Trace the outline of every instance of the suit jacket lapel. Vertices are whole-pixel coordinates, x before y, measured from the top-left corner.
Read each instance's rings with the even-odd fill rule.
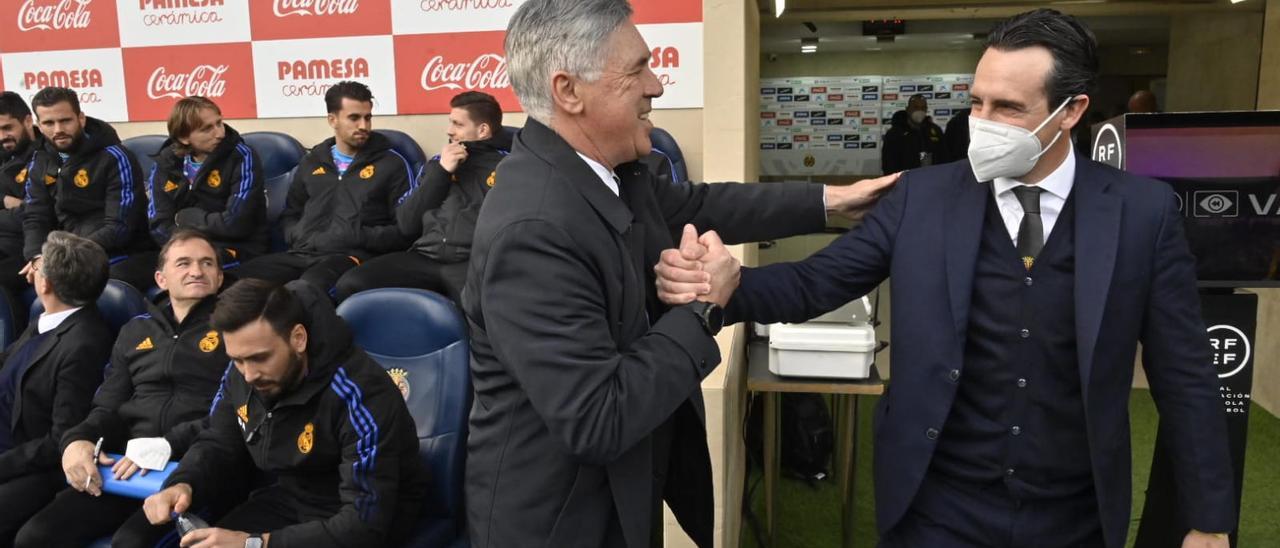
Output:
[[[942,228],[945,240],[944,251],[952,318],[956,335],[963,341],[968,321],[968,311],[973,289],[974,275],[986,204],[991,199],[991,188],[989,183],[979,184],[969,170],[964,170],[965,175],[958,181],[952,182],[957,186],[945,213]]]
[[[11,428],[16,428],[21,415],[23,390],[21,388],[26,381],[26,377],[36,365],[56,347],[63,333],[78,321],[78,317],[82,315],[84,308],[64,320],[61,324],[40,341],[37,347],[23,366],[25,369],[19,373],[19,382],[14,386],[13,411],[11,415]],[[33,337],[38,335],[38,321],[28,328],[29,336],[21,342],[25,344]]]
[[[1077,348],[1083,395],[1087,398],[1092,364],[1116,260],[1121,217],[1121,199],[1107,192],[1110,183],[1101,171],[1096,169],[1090,161],[1081,159],[1078,163],[1073,189],[1077,219],[1076,223],[1075,294]]]

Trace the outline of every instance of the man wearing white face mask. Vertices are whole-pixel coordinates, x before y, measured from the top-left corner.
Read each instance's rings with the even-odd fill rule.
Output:
[[[1137,343],[1142,343],[1144,366],[1173,456],[1182,522],[1166,524],[1184,537],[1183,548],[1226,548],[1235,522],[1235,501],[1216,376],[1196,290],[1195,261],[1187,245],[1175,195],[1166,184],[1131,175],[1074,155],[1069,135],[1087,111],[1099,64],[1094,35],[1075,18],[1044,8],[1016,16],[993,28],[975,73],[968,161],[910,171],[861,225],[803,262],[741,269],[738,286],[725,307],[726,321],[800,322],[836,308],[893,277],[893,383],[875,412],[875,476],[878,525],[882,547],[1037,546],[1124,546],[1129,523],[1131,486],[1128,407]],[[660,297],[671,306],[701,289],[695,260],[701,250],[667,250],[658,268]]]
[[[945,132],[930,118],[926,97],[917,93],[909,98],[907,108],[893,115],[890,130],[884,135],[882,153],[882,172],[888,174],[945,162],[943,137]]]

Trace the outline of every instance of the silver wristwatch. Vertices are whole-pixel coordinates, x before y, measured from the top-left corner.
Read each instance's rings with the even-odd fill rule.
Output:
[[[245,548],[263,548],[263,538],[259,535],[251,535],[246,539],[245,544]]]

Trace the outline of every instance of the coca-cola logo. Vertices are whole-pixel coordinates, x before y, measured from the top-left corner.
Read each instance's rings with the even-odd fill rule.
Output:
[[[420,5],[421,11],[426,12],[449,11],[478,10],[489,10],[515,7],[513,0],[421,0]]]
[[[421,74],[421,87],[427,91],[446,89],[456,90],[463,89],[489,89],[508,88],[510,84],[504,57],[496,54],[481,54],[473,62],[455,63],[444,62],[443,56],[437,55],[427,62]]]
[[[171,73],[163,66],[156,68],[148,79],[147,94],[152,99],[172,98],[179,99],[189,96],[196,95],[207,97],[220,97],[224,95],[226,88],[226,83],[222,76],[229,70],[229,65],[200,65],[185,73]]]
[[[359,8],[359,0],[273,0],[273,11],[276,17],[284,17],[297,15],[301,16],[350,15],[355,13]]]
[[[320,59],[312,60],[285,60],[277,62],[277,74],[279,80],[318,80],[364,78],[369,77],[370,73],[369,62],[364,58],[355,58]]]
[[[71,70],[58,70],[25,72],[22,80],[24,89],[41,89],[47,87],[80,88],[103,88],[103,73],[98,69],[73,69]]]
[[[18,15],[18,27],[21,31],[42,30],[72,30],[89,28],[91,20],[91,14],[88,7],[93,0],[61,0],[50,3],[38,3],[34,0],[27,0],[21,5]]]

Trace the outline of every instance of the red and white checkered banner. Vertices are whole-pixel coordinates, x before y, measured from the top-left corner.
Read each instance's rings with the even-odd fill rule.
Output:
[[[146,121],[166,119],[173,103],[187,95],[203,95],[217,101],[228,118],[324,116],[323,94],[338,80],[358,80],[372,87],[376,114],[447,114],[450,97],[474,89],[495,95],[506,111],[520,111],[507,75],[503,40],[508,19],[525,0],[115,0],[0,0],[0,89],[16,91],[29,100],[40,88],[53,85],[77,89],[86,114],[110,121]],[[702,107],[703,74],[701,1],[695,0],[632,0],[637,26],[653,51],[651,66],[664,85],[664,95],[653,103],[659,109]]]

